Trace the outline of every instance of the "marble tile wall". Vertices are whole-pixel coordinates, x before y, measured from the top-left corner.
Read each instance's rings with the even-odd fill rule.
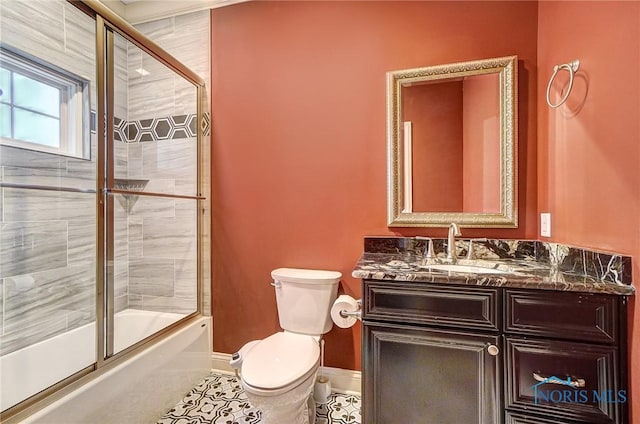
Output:
[[[116,178],[144,180],[146,192],[191,195],[198,194],[197,179],[197,92],[195,87],[136,46],[120,36],[116,36],[116,112],[115,133]],[[116,196],[115,224],[116,238],[116,310],[131,308],[186,313],[196,309],[197,291],[197,229],[196,224],[197,202],[157,197],[130,197]],[[209,69],[208,50],[201,47],[209,44],[209,19],[207,11],[179,17],[174,17],[139,25],[138,29],[195,71],[208,78]],[[203,274],[208,276],[208,261]]]
[[[198,188],[196,171],[197,149],[195,134],[198,124],[195,118],[197,110],[195,87],[179,76],[169,73],[165,68],[137,49],[129,50],[130,75],[140,66],[151,74],[131,78],[129,88],[130,99],[128,120],[135,123],[140,132],[129,138],[128,151],[128,177],[150,179],[146,191],[192,195],[209,192],[208,182]],[[198,206],[195,201],[177,200],[172,204],[161,199],[140,199],[131,212],[129,224],[129,239],[132,263],[129,270],[135,274],[151,269],[163,259],[168,273],[173,269],[173,278],[158,279],[152,284],[132,278],[130,285],[130,306],[148,309],[183,311],[195,307],[197,287],[193,283],[197,274],[196,217]],[[209,11],[197,12],[136,25],[139,30],[204,79],[208,88],[210,82],[209,39]],[[201,220],[204,244],[201,267],[203,298],[202,310],[205,315],[210,315],[209,244],[209,202],[199,204],[205,212]],[[202,181],[208,181],[209,161],[209,117],[206,111],[206,129],[201,146]],[[159,295],[172,283],[173,297]],[[150,133],[156,141],[152,143],[142,141],[144,133]],[[135,243],[138,250],[131,249],[131,243]],[[205,111],[209,110],[208,103],[203,106]],[[183,127],[187,137],[180,133]],[[132,234],[137,235],[137,240],[133,241]]]
[[[95,194],[9,188],[3,187],[0,191],[0,353],[4,354],[90,322],[95,319]],[[95,93],[95,21],[64,0],[33,2],[9,0],[0,2],[0,38],[4,44],[64,69],[90,82],[90,94]],[[0,179],[4,182],[87,189],[95,188],[95,157],[96,137],[91,134],[91,160],[54,155],[0,145]],[[91,109],[95,110],[95,97],[91,95]]]

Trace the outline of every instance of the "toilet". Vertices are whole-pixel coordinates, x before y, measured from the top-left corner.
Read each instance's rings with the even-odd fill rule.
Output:
[[[231,366],[240,371],[241,383],[252,406],[262,410],[262,424],[315,424],[315,405],[312,394],[317,372],[320,362],[320,351],[319,342],[322,335],[330,331],[333,324],[330,314],[330,309],[336,298],[341,273],[332,271],[286,268],[278,268],[271,273],[275,290],[280,327],[284,330],[262,339],[249,342],[232,356]]]

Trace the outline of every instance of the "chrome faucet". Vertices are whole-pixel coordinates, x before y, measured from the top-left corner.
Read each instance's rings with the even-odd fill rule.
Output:
[[[431,261],[432,261],[435,256],[434,252],[434,248],[433,241],[431,237],[416,236],[415,239],[418,240],[423,240],[427,242],[425,245],[423,256],[423,266]]]
[[[448,236],[447,251],[447,260],[454,264],[457,261],[456,248],[455,244],[456,240],[456,236],[461,236],[461,233],[456,223],[451,223],[449,226]]]

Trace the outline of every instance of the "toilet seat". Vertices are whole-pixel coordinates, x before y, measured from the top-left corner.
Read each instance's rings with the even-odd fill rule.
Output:
[[[248,352],[242,363],[242,379],[245,384],[260,391],[269,391],[280,392],[284,389],[308,378],[309,374],[314,373],[319,361],[320,351],[317,340],[312,336],[286,332],[278,332],[260,341]]]

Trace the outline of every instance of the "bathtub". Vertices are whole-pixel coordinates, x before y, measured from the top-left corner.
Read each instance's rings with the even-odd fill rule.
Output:
[[[55,402],[22,421],[26,423],[126,423],[130,424],[155,422],[209,372],[211,367],[211,323],[209,317],[201,317],[123,362],[117,365]],[[95,362],[95,322],[9,354],[0,358],[0,400],[3,410]],[[125,310],[115,315],[115,330],[114,351],[118,351],[150,335],[181,318],[180,314],[133,310]]]

